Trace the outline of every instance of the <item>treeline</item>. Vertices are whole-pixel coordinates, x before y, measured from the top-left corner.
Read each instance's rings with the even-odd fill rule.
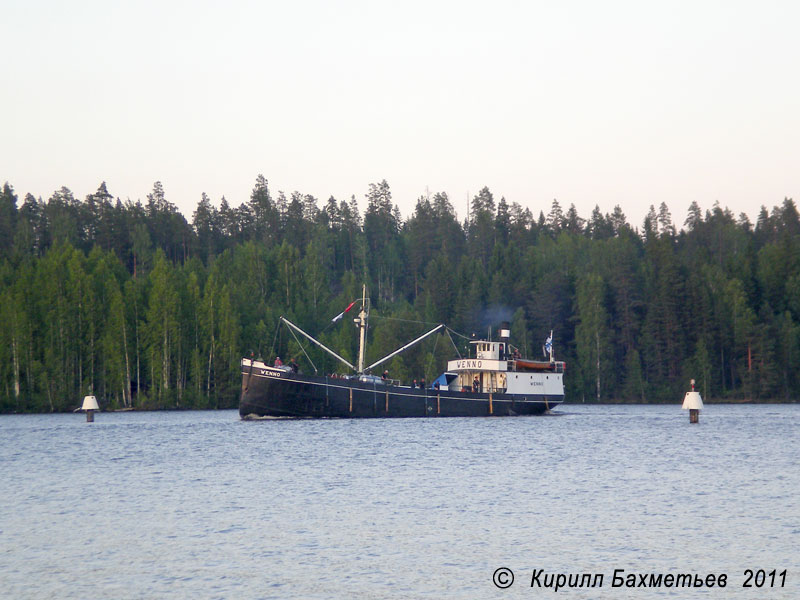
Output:
[[[158,181],[144,203],[115,199],[104,184],[81,201],[64,187],[45,201],[26,194],[21,203],[12,186],[5,183],[0,202],[0,411],[71,411],[87,393],[96,394],[102,406],[114,408],[235,407],[240,386],[239,361],[242,355],[295,357],[305,371],[342,371],[330,357],[276,325],[282,314],[353,362],[357,351],[352,320],[330,321],[368,285],[373,304],[368,361],[376,360],[441,321],[468,335],[511,321],[513,341],[529,356],[541,356],[541,343],[553,329],[557,359],[567,360],[567,392],[569,401],[679,401],[693,377],[704,397],[722,400],[796,400],[800,394],[800,217],[791,198],[769,210],[763,206],[755,224],[717,205],[705,213],[693,202],[680,231],[665,204],[651,209],[641,226],[632,227],[619,207],[605,215],[596,207],[587,220],[554,200],[546,215],[494,197],[486,187],[473,198],[469,218],[460,223],[445,192],[418,199],[413,215],[403,220],[386,181],[369,185],[363,215],[355,198],[322,202],[310,195],[272,193],[265,178],[259,175],[249,200],[234,209],[223,197],[218,208],[203,194],[189,222],[168,199]],[[438,375],[455,351],[448,336],[436,336],[388,364],[392,376],[404,380]],[[453,337],[461,352],[465,340]]]

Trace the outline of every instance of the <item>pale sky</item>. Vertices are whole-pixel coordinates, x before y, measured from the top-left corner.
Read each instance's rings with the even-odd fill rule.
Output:
[[[233,207],[248,199],[258,173],[268,178],[273,193],[299,191],[317,196],[321,207],[331,194],[341,201],[355,194],[363,211],[368,184],[386,179],[405,219],[422,194],[446,191],[462,220],[468,198],[487,185],[494,195],[547,214],[555,197],[565,210],[572,202],[585,219],[597,203],[605,214],[618,203],[634,226],[640,225],[649,205],[666,202],[680,226],[692,201],[709,210],[715,201],[754,220],[762,203],[770,209],[788,196],[800,202],[800,2],[494,1],[210,1],[4,0],[0,5],[0,183],[10,181],[21,200],[27,192],[45,200],[63,185],[82,199],[105,180],[112,195],[142,201],[160,179],[168,198],[189,220],[203,191],[217,207],[223,194]]]

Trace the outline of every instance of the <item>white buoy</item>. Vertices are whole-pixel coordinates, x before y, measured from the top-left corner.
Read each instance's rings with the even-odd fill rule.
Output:
[[[86,416],[87,422],[94,422],[94,411],[99,411],[99,406],[96,397],[93,395],[88,395],[84,397],[83,404],[81,410],[86,412]]]
[[[699,423],[699,413],[704,405],[700,393],[694,390],[695,380],[691,379],[691,391],[686,392],[683,402],[682,409],[685,410],[689,410],[690,416],[690,423]]]

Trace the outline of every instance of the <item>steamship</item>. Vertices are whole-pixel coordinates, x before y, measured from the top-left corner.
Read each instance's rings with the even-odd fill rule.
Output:
[[[348,366],[353,372],[347,376],[323,376],[300,373],[295,366],[272,366],[251,357],[241,360],[242,384],[239,411],[241,419],[281,417],[352,418],[448,417],[508,416],[541,415],[563,402],[565,362],[554,360],[551,334],[544,348],[550,359],[541,361],[522,358],[518,348],[511,344],[508,323],[502,325],[497,339],[470,340],[469,356],[455,358],[447,362],[447,370],[427,386],[403,385],[399,381],[371,374],[377,367],[431,335],[447,328],[440,325],[365,368],[364,358],[370,302],[363,290],[358,317],[353,320],[359,331],[358,365],[353,365],[282,316],[281,322]]]

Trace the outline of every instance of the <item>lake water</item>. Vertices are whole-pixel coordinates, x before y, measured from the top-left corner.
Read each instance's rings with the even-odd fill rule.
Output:
[[[694,426],[679,406],[563,406],[552,416],[521,418],[370,420],[281,420],[242,422],[235,411],[98,414],[90,425],[81,414],[0,416],[0,595],[7,598],[547,598],[800,598],[800,405],[708,405]],[[636,574],[727,574],[727,587],[680,589],[611,588],[614,569]],[[603,573],[603,587],[558,590],[530,586],[534,569],[547,574]],[[743,588],[745,569],[787,570],[784,587]],[[514,583],[507,590],[494,587],[493,574],[501,566],[514,572]]]

